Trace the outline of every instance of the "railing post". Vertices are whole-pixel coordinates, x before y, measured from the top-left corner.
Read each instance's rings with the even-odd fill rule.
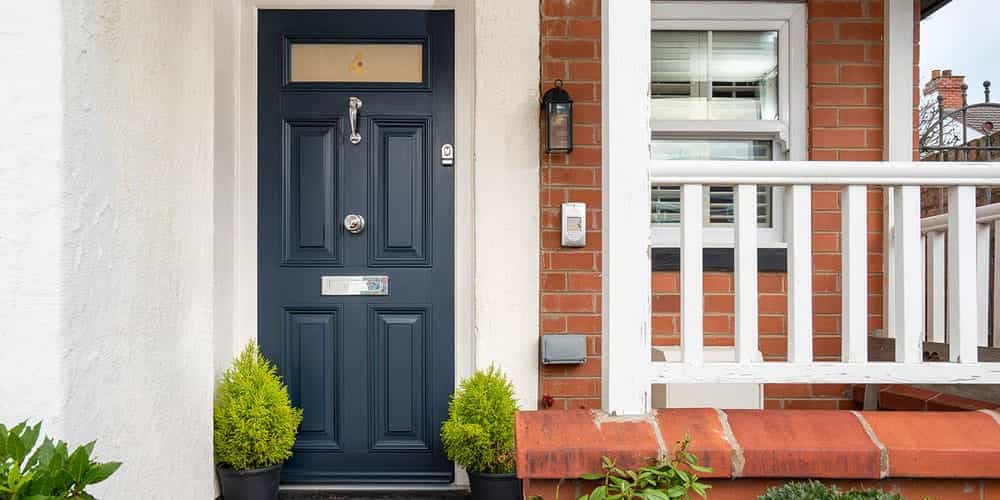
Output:
[[[789,234],[788,265],[788,361],[794,363],[811,363],[813,359],[812,314],[813,309],[812,264],[812,229],[811,224],[812,212],[811,205],[812,187],[808,185],[794,185],[789,187],[790,205],[788,227]]]
[[[896,325],[897,329],[895,337],[896,353],[895,362],[908,363],[918,363],[923,360],[922,315],[922,290],[913,284],[914,280],[921,275],[920,224],[920,188],[916,186],[901,186],[896,188],[894,200],[894,225],[895,283]]]
[[[735,341],[737,361],[741,363],[751,363],[756,359],[758,348],[758,259],[757,236],[757,185],[738,185],[735,189],[735,247],[734,251],[735,277]]]
[[[602,174],[602,260],[603,283],[602,288],[602,406],[606,411],[617,414],[642,414],[648,410],[651,362],[650,331],[651,269],[649,253],[650,229],[649,202],[649,102],[648,91],[650,79],[650,2],[646,0],[615,1],[602,0],[602,141],[603,151]]]
[[[868,307],[867,218],[867,185],[849,185],[842,190],[842,307],[843,311],[842,328],[842,358],[843,362],[858,363],[867,362]]]
[[[954,186],[948,190],[948,321],[949,356],[951,361],[958,361],[962,363],[977,363],[978,320],[976,292],[977,283],[976,268],[976,206],[974,186]]]

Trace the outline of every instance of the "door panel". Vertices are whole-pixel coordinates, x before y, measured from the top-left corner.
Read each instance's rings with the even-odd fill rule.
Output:
[[[339,357],[337,311],[286,310],[286,328],[283,335],[286,340],[282,375],[288,387],[290,398],[296,407],[309,408],[310,412],[305,412],[300,426],[297,447],[304,449],[332,451],[339,450],[338,431],[336,371],[340,364]]]
[[[428,348],[424,330],[428,313],[427,308],[387,308],[377,307],[372,310],[375,330],[372,334],[374,361],[371,375],[373,400],[372,450],[393,451],[425,451],[431,448],[427,440],[429,420],[425,400],[427,378],[422,375],[427,370],[426,359]]]
[[[454,250],[453,167],[442,166],[434,153],[453,140],[453,13],[449,11],[377,11],[261,10],[259,15],[258,108],[258,340],[265,355],[278,365],[294,402],[305,414],[292,455],[281,471],[284,482],[452,482],[453,465],[445,457],[439,435],[454,380]],[[384,276],[388,281],[387,295],[322,295],[323,276],[359,277]],[[419,70],[408,68],[409,77],[381,83],[395,73],[384,68],[365,74],[365,63],[382,64],[393,56],[390,44],[421,55]],[[309,57],[298,62],[298,81],[291,81],[292,44],[344,44],[299,52]],[[347,231],[342,223],[348,214],[362,215],[366,223],[360,234]],[[353,128],[362,136],[359,144],[351,142],[351,97],[362,100]]]
[[[340,236],[334,216],[339,200],[339,172],[337,156],[336,126],[332,123],[286,122],[283,142],[284,168],[282,183],[284,190],[282,195],[284,200],[282,219],[286,226],[282,233],[285,251],[283,263],[287,265],[340,265]]]
[[[429,238],[432,220],[428,200],[432,199],[428,165],[430,161],[426,137],[429,126],[429,119],[374,119],[372,123],[373,148],[372,153],[373,181],[370,185],[371,212],[378,222],[378,230],[371,233],[373,254],[368,264],[374,266],[425,266],[430,264]]]

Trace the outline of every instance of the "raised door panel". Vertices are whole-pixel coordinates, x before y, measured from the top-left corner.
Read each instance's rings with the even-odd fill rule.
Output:
[[[303,409],[303,419],[299,428],[295,450],[313,450],[336,451],[341,448],[338,437],[339,431],[339,420],[337,399],[339,394],[337,371],[341,364],[339,359],[340,339],[338,324],[339,310],[305,310],[287,309],[285,313],[285,350],[281,367],[293,406]]]
[[[373,144],[371,153],[372,181],[370,185],[370,201],[374,222],[371,234],[369,266],[426,267],[431,264],[431,202],[428,136],[430,127],[429,118],[377,118],[372,120]]]
[[[371,385],[374,404],[372,408],[373,416],[370,426],[372,451],[429,451],[429,416],[426,402],[428,378],[427,355],[427,335],[429,307],[399,308],[376,307],[372,309],[370,320],[374,329],[372,336]]]
[[[336,224],[335,216],[338,207],[340,178],[335,123],[290,121],[285,123],[283,147],[282,196],[282,215],[283,265],[300,266],[336,266],[341,264],[340,232]]]

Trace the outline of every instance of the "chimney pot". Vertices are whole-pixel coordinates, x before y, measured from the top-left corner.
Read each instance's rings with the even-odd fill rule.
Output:
[[[935,80],[940,78],[942,73],[940,69],[936,69],[931,71],[932,80]]]
[[[951,69],[947,69],[942,71],[942,76],[947,78],[952,77],[953,72]]]

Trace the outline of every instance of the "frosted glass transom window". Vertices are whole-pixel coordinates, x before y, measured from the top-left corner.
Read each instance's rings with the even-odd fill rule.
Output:
[[[652,31],[651,89],[652,120],[778,120],[778,31]]]
[[[290,82],[368,83],[423,83],[423,46],[419,44],[388,44],[316,43],[292,43],[290,51]]]

